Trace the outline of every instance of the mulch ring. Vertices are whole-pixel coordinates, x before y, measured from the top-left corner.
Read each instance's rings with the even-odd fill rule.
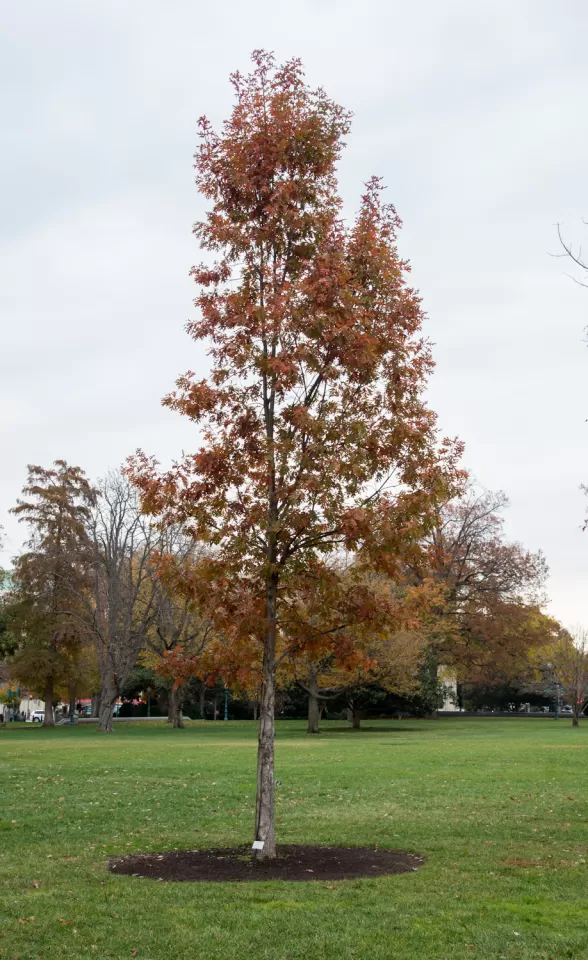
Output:
[[[333,881],[398,874],[416,871],[424,862],[424,858],[415,854],[385,849],[374,850],[356,847],[346,848],[319,846],[282,845],[278,847],[277,858],[270,860],[252,859],[250,847],[149,853],[110,858],[109,868],[112,873],[165,881],[204,881],[208,882],[280,880],[291,881],[328,880]]]

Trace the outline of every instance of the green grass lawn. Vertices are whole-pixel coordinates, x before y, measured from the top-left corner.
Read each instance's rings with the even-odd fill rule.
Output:
[[[588,723],[574,731],[569,720],[513,719],[380,722],[354,733],[343,723],[325,724],[321,737],[307,738],[302,722],[277,724],[278,840],[290,843],[385,846],[423,853],[428,859],[420,872],[379,879],[330,883],[175,884],[110,875],[105,868],[109,854],[232,845],[252,840],[256,742],[254,723],[193,723],[182,732],[158,724],[117,724],[111,737],[100,736],[91,725],[47,731],[24,724],[0,731],[0,957],[7,960],[63,960],[88,957],[147,960],[260,960],[449,960],[453,958],[588,958]]]

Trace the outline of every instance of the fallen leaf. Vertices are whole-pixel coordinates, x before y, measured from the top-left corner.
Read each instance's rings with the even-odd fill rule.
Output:
[[[33,880],[33,887],[36,889],[40,888],[39,887],[39,882],[35,880]]]
[[[66,920],[60,917],[58,917],[58,921],[63,925],[69,925],[74,923],[75,921],[74,919]]]
[[[26,917],[18,918],[17,922],[20,923],[25,923],[30,921],[34,921],[35,917],[33,916],[28,916],[30,917]]]

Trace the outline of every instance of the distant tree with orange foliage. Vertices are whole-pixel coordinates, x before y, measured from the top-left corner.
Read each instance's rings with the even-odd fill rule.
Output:
[[[30,530],[23,554],[15,559],[11,597],[11,631],[18,645],[10,664],[11,673],[41,695],[45,702],[44,726],[54,726],[54,706],[57,688],[64,687],[70,691],[70,699],[75,703],[76,689],[94,670],[86,648],[90,638],[82,620],[82,597],[89,590],[92,552],[87,529],[95,499],[95,492],[82,469],[58,459],[50,468],[29,464],[27,482],[13,512]]]
[[[424,550],[410,566],[409,581],[417,584],[434,581],[438,588],[438,601],[431,606],[428,635],[434,662],[452,666],[458,675],[472,682],[502,683],[517,677],[522,678],[528,650],[539,647],[546,641],[554,623],[541,612],[548,569],[543,554],[526,550],[522,545],[505,539],[503,511],[509,502],[503,493],[486,491],[469,482],[459,497],[450,499],[439,507],[435,522],[425,538]]]

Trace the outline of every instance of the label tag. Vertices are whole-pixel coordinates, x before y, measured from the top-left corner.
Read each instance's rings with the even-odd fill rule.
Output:
[[[255,850],[263,850],[265,841],[261,840],[255,840],[252,845],[252,849]]]

